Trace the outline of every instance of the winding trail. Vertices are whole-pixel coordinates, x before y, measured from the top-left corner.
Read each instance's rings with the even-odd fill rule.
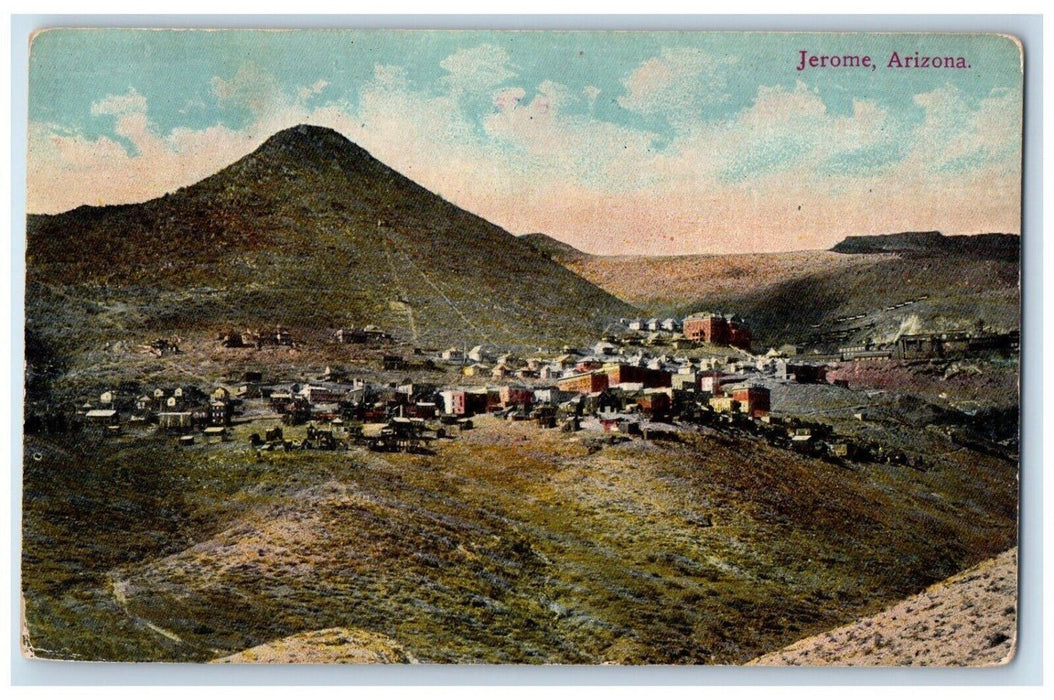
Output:
[[[179,644],[188,644],[178,635],[170,630],[161,627],[131,612],[128,607],[127,590],[128,583],[111,575],[109,579],[113,597],[124,614],[135,623],[143,626],[162,637]]]

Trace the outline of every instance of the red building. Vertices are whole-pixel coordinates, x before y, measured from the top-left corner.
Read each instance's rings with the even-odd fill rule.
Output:
[[[768,388],[756,386],[739,386],[732,389],[732,398],[740,405],[740,411],[747,414],[751,417],[760,417],[770,414],[770,392]]]
[[[528,405],[533,403],[534,397],[533,391],[525,387],[502,386],[499,393],[500,401],[502,407],[517,406],[526,404]]]
[[[742,320],[735,316],[727,317],[716,314],[705,313],[687,317],[683,323],[683,333],[688,340],[700,341],[717,345],[726,345],[746,350],[750,350],[752,339],[752,333]]]
[[[654,420],[664,420],[669,418],[671,405],[670,398],[666,393],[651,393],[638,397],[636,402],[644,415]]]
[[[444,409],[447,413],[458,416],[471,416],[481,413],[485,413],[488,409],[488,395],[486,391],[447,390],[441,393],[444,403]]]
[[[562,391],[571,393],[588,394],[599,392],[608,388],[609,384],[609,380],[608,375],[602,372],[575,375],[563,378],[556,382],[557,387]]]
[[[752,338],[752,332],[746,325],[732,321],[729,325],[729,338],[727,345],[749,351],[751,350]]]
[[[666,371],[618,363],[612,363],[603,365],[603,372],[607,375],[609,387],[625,383],[640,383],[645,388],[665,388],[671,386],[671,373]]]

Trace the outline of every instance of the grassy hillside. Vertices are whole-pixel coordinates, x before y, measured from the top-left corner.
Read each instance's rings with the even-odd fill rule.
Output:
[[[589,336],[610,318],[633,311],[625,304],[578,277],[511,234],[447,202],[383,165],[330,129],[301,126],[276,134],[255,152],[197,184],[143,204],[78,209],[55,216],[31,216],[28,221],[27,294],[28,325],[44,333],[67,324],[88,331],[82,324],[70,323],[61,304],[92,305],[104,294],[108,305],[129,309],[139,327],[162,330],[281,324],[301,329],[375,323],[411,341],[472,343],[554,340]]]
[[[1012,545],[1016,538],[1016,463],[964,450],[951,450],[927,472],[888,466],[847,469],[769,447],[761,441],[686,435],[678,442],[635,442],[598,449],[582,437],[491,418],[480,420],[476,430],[436,446],[435,455],[381,455],[357,449],[349,453],[271,453],[258,460],[244,447],[248,426],[236,427],[236,443],[176,451],[169,442],[139,438],[127,444],[30,440],[26,445],[23,583],[32,644],[39,655],[86,659],[210,660],[312,631],[344,628],[385,640],[423,662],[739,663],[882,608]]]

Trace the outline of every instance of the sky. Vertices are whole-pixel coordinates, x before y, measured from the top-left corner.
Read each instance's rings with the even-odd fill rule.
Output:
[[[1014,40],[996,35],[649,32],[335,31],[61,29],[37,34],[30,49],[27,211],[52,214],[81,206],[144,201],[202,179],[254,150],[274,132],[303,122],[332,127],[387,164],[448,200],[517,234],[542,232],[598,255],[766,252],[829,247],[847,235],[933,229],[955,234],[1020,231],[1022,96],[1021,54]],[[901,56],[962,57],[969,68],[889,68],[892,51]],[[876,68],[800,67],[802,50],[810,55],[870,56]]]

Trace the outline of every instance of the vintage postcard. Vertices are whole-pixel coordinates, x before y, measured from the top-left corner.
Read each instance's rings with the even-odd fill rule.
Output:
[[[1015,37],[991,34],[488,31],[52,29],[35,34],[30,49],[21,588],[23,654],[41,660],[231,663],[636,664],[858,666],[986,666],[1007,663],[1016,647],[1023,50]]]

